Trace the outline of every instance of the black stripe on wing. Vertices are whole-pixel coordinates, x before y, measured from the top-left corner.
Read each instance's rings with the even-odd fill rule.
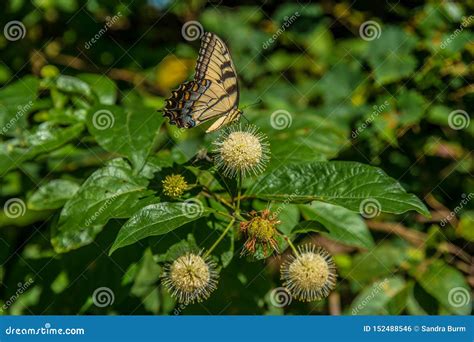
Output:
[[[207,80],[200,80],[198,81],[190,81],[182,84],[177,90],[173,91],[171,97],[166,100],[166,102],[163,115],[168,118],[171,124],[175,124],[179,127],[189,128],[195,126],[195,122],[192,117],[192,113],[194,110],[194,104],[210,86],[211,81]]]
[[[236,77],[236,75],[229,51],[226,45],[214,33],[206,32],[203,36],[196,67],[195,78],[198,79],[210,79],[219,83],[222,83],[230,77]],[[210,69],[220,77],[214,80],[214,79],[208,76]]]

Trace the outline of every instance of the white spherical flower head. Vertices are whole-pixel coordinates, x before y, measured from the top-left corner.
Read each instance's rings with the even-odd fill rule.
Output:
[[[284,281],[284,285],[289,291],[294,298],[303,301],[312,301],[319,300],[328,296],[335,286],[337,277],[335,264],[330,254],[326,251],[313,245],[298,246],[299,254],[296,256],[292,256],[281,265],[281,277]]]
[[[166,265],[163,284],[171,294],[175,298],[181,303],[187,304],[201,301],[208,298],[213,291],[217,288],[217,279],[218,277],[215,265],[212,261],[197,254],[191,253],[187,253],[173,261],[171,264]]]
[[[262,158],[262,147],[258,138],[255,136],[247,132],[232,132],[227,137],[220,150],[223,159],[229,163],[235,165],[240,168],[257,166]]]
[[[223,170],[225,175],[231,177],[238,175],[244,177],[250,174],[256,175],[263,172],[269,159],[269,145],[266,136],[258,131],[255,126],[249,126],[244,130],[240,127],[232,127],[226,130],[218,140],[214,142],[216,155],[216,163],[219,168]]]

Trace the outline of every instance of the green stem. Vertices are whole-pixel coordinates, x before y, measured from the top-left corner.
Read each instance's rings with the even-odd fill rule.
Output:
[[[284,235],[284,238],[288,243],[295,255],[298,256],[300,255],[298,251],[288,236]]]
[[[238,176],[238,183],[237,188],[238,186],[237,204],[236,209],[237,213],[240,213],[240,202],[241,198],[242,182],[242,174],[239,173]]]
[[[235,212],[234,215],[238,220],[243,221],[247,221],[247,219],[246,219],[239,213]]]
[[[203,193],[209,197],[212,197],[222,204],[228,207],[229,209],[234,210],[235,210],[234,206],[227,201],[223,198],[217,194],[214,193],[204,186],[203,188],[204,192]]]
[[[233,219],[234,219],[234,217],[227,213],[221,211],[217,211],[214,213],[219,214],[228,218]]]
[[[205,253],[203,256],[204,258],[210,255],[210,254],[217,246],[227,234],[233,225],[235,221],[234,217],[229,223],[228,225],[219,237],[214,243]]]
[[[230,209],[234,209],[232,205],[223,198],[220,196],[216,194],[215,193],[215,198],[220,202],[230,208]]]

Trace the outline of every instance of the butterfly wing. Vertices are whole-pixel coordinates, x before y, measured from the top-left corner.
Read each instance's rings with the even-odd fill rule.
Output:
[[[239,118],[241,113],[238,109],[239,95],[237,76],[229,51],[224,42],[214,34],[207,32],[203,37],[196,68],[195,79],[180,86],[167,101],[164,111],[164,115],[169,118],[171,123],[188,128],[193,127],[213,118],[220,117],[207,131],[209,132],[217,129],[230,122]]]
[[[208,79],[219,84],[223,88],[229,99],[233,104],[238,105],[239,99],[238,81],[234,65],[228,49],[224,42],[216,35],[207,31],[203,37],[196,68],[196,73],[195,78],[200,80],[203,79]]]

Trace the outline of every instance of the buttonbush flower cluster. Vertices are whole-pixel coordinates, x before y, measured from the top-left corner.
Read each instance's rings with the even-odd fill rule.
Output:
[[[330,254],[325,250],[314,245],[307,244],[298,247],[297,251],[285,261],[281,264],[281,278],[284,282],[283,285],[287,288],[294,298],[304,301],[310,301],[319,300],[328,296],[330,291],[334,289],[336,282],[336,269],[335,264]]]
[[[271,254],[272,250],[278,252],[278,244],[277,239],[280,234],[278,233],[277,226],[280,222],[276,219],[271,217],[271,214],[269,210],[265,210],[260,213],[253,211],[250,214],[251,218],[247,221],[240,222],[240,230],[248,237],[242,248],[242,254],[252,254],[256,253],[257,249],[261,249],[264,255]]]
[[[219,139],[214,142],[216,155],[215,160],[218,168],[222,170],[225,175],[232,177],[240,176],[244,177],[250,174],[256,175],[263,172],[269,159],[269,144],[266,137],[263,133],[259,132],[256,126],[250,126],[243,131],[240,126],[232,126],[226,129]]]
[[[181,196],[185,192],[188,187],[188,183],[187,182],[183,176],[178,174],[174,174],[170,175],[167,175],[163,181],[162,180],[163,189],[163,193],[167,196],[174,198],[177,198]]]
[[[307,244],[295,247],[290,237],[282,233],[279,229],[281,221],[276,214],[267,209],[259,211],[254,210],[246,211],[242,201],[245,197],[242,194],[243,181],[258,175],[264,171],[270,159],[270,145],[266,136],[255,126],[249,125],[245,127],[235,125],[225,129],[213,143],[213,154],[209,159],[214,162],[216,172],[229,180],[236,179],[236,194],[227,200],[209,192],[205,192],[207,196],[215,198],[230,210],[221,214],[229,221],[213,245],[204,253],[184,252],[165,265],[162,280],[163,285],[178,302],[185,305],[206,300],[218,286],[218,273],[217,258],[211,254],[226,236],[238,234],[241,238],[240,256],[255,259],[266,259],[275,253],[280,254],[290,246],[293,252],[281,264],[281,278],[283,285],[294,298],[304,302],[320,300],[328,296],[336,284],[336,267],[331,255],[323,249],[312,244]],[[162,182],[163,192],[167,197],[177,198],[183,195],[189,187],[185,178],[179,174],[170,174]]]
[[[188,304],[201,301],[208,298],[211,292],[215,290],[217,285],[218,274],[216,270],[216,264],[208,257],[202,257],[201,255],[192,253],[186,253],[165,266],[164,279],[163,284],[172,295],[180,302],[184,304]]]

